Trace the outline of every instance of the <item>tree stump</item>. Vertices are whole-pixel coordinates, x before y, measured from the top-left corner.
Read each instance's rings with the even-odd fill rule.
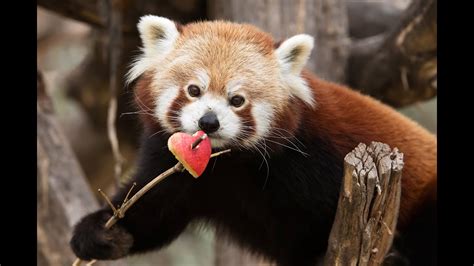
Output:
[[[353,151],[346,155],[344,162],[344,176],[334,223],[330,235],[324,265],[380,265],[392,244],[398,216],[401,190],[401,179],[403,164],[403,154],[399,152],[397,148],[392,149],[386,144],[378,142],[373,142],[368,146],[362,143],[357,146]]]

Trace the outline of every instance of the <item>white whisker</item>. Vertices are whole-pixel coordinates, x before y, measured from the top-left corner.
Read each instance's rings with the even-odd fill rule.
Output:
[[[302,154],[302,155],[306,157],[307,156],[309,156],[309,154],[300,150],[299,148],[297,149],[292,147],[279,142],[268,139],[265,139],[270,142],[287,148],[298,152]]]

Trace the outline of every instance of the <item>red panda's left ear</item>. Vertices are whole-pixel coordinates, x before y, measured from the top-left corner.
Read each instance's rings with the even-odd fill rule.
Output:
[[[299,34],[288,39],[279,44],[275,51],[280,67],[283,80],[288,86],[292,95],[302,100],[310,106],[314,107],[314,98],[312,92],[300,75],[309,58],[314,45],[314,40],[312,36],[304,34]]]

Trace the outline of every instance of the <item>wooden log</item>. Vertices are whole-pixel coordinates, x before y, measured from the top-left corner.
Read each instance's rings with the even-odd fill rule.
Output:
[[[98,11],[98,0],[82,0],[76,1],[72,0],[68,1],[58,0],[38,0],[37,4],[45,8],[55,12],[69,18],[84,22],[93,26],[101,26],[105,25],[105,18],[101,17]]]
[[[137,35],[136,24],[140,16],[147,14],[166,16],[177,20],[181,22],[185,22],[203,18],[204,12],[204,0],[158,0],[154,1],[140,0],[125,0],[123,2],[126,13],[121,28],[125,34]],[[104,15],[104,8],[107,7],[107,1],[103,0],[38,0],[37,4],[42,7],[66,17],[85,23],[97,28],[107,28],[109,18]]]
[[[337,212],[328,243],[328,248],[323,265],[381,265],[392,244],[397,222],[401,189],[401,178],[403,166],[403,154],[399,152],[397,148],[391,149],[388,145],[377,142],[373,142],[368,146],[362,143],[357,146],[351,153],[347,154],[344,160],[344,176],[339,199]]]
[[[38,200],[37,204],[38,216],[38,243],[39,255],[43,256],[49,265],[66,265],[71,263],[74,257],[69,247],[67,235],[71,233],[71,227],[85,214],[99,207],[92,195],[89,187],[85,180],[81,169],[73,153],[54,116],[52,105],[47,96],[42,79],[38,72],[38,81],[37,124],[38,128],[37,137],[37,150],[38,184],[37,191]]]
[[[352,44],[348,66],[348,84],[357,89],[395,107],[400,107],[435,97],[437,93],[437,0],[414,0],[404,13],[400,23],[390,32],[386,34],[361,40]]]

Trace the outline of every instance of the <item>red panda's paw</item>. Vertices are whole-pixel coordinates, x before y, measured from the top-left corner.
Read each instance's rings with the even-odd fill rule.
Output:
[[[113,225],[110,229],[106,229],[104,226],[107,221],[111,216],[110,211],[106,210],[100,210],[85,217],[76,225],[73,234],[70,244],[73,251],[77,257],[83,260],[90,260],[94,259],[101,260],[114,260],[125,256],[128,254],[133,243],[133,238],[131,234],[127,232],[125,228],[119,224]]]

